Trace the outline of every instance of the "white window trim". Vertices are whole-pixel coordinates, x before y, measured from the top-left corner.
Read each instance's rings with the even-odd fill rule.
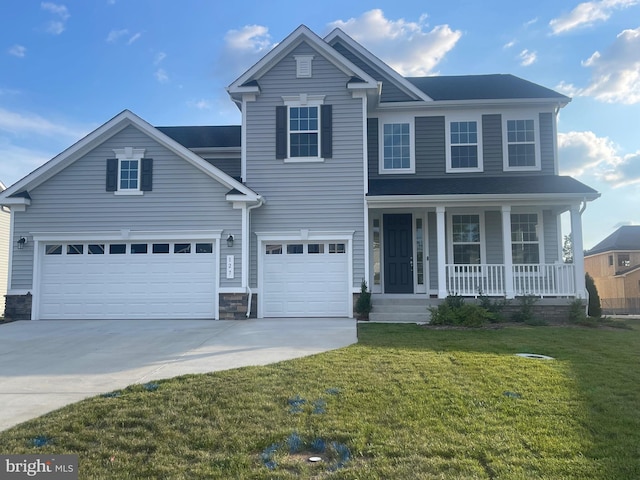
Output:
[[[502,115],[503,156],[503,171],[541,171],[541,165],[540,139],[539,116],[537,112],[535,113],[513,114]],[[510,120],[533,120],[534,126],[535,165],[531,166],[509,166],[508,135],[507,122]]]
[[[379,165],[379,174],[389,175],[400,174],[411,174],[415,173],[415,119],[413,116],[403,115],[386,115],[378,117],[378,133]],[[385,169],[384,164],[384,124],[409,124],[410,148],[410,164],[409,168]]]
[[[117,188],[113,195],[143,195],[144,193],[141,189],[141,160],[144,156],[146,149],[127,147],[119,149],[112,149],[118,161],[117,180]],[[121,189],[121,164],[124,159],[130,161],[135,159],[138,163],[138,170],[137,189]]]
[[[479,172],[483,172],[483,158],[482,127],[482,116],[479,114],[456,114],[452,115],[446,115],[445,120],[446,163],[446,173],[458,173]],[[451,122],[476,122],[477,126],[477,144],[478,166],[473,168],[452,168],[451,141]]]
[[[284,163],[305,163],[324,162],[324,158],[321,157],[321,147],[322,143],[321,132],[322,125],[321,110],[320,106],[324,104],[325,95],[309,95],[305,93],[293,96],[283,96],[282,98],[284,103],[287,107],[287,117],[286,121],[287,127],[287,158],[284,159]],[[293,157],[290,155],[291,143],[291,137],[289,115],[290,107],[306,107],[313,106],[318,107],[318,156],[314,157]]]
[[[538,238],[537,242],[539,250],[539,264],[544,265],[546,261],[544,243],[544,223],[543,212],[542,210],[522,209],[512,209],[509,218],[509,222],[511,230],[509,234],[510,239],[512,236],[512,226],[511,215],[516,214],[533,214],[537,215],[536,234]],[[514,243],[512,239],[510,242],[510,247],[511,249]],[[513,262],[514,265],[533,265],[531,264],[517,264]],[[534,242],[515,242],[518,243],[536,243]]]
[[[486,248],[485,225],[485,211],[447,211],[447,235],[448,239],[447,244],[447,263],[452,265],[454,261],[453,248],[454,245],[453,240],[453,216],[466,215],[475,215],[479,216],[480,238],[480,263],[481,265],[486,263]]]

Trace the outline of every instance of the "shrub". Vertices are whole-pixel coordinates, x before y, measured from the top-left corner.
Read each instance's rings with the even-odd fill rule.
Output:
[[[362,279],[360,295],[357,301],[355,306],[355,310],[358,315],[358,318],[364,319],[368,319],[370,311],[372,310],[371,297],[371,292],[368,291],[366,281]]]
[[[469,304],[465,303],[463,297],[455,295],[449,295],[441,304],[436,307],[430,307],[431,319],[430,324],[437,325],[446,325],[472,327],[479,327],[490,321],[494,321],[494,317],[488,310],[477,304]]]
[[[517,298],[520,306],[519,310],[513,314],[512,319],[514,322],[525,323],[531,325],[541,325],[545,323],[535,319],[533,311],[533,307],[538,300],[538,297],[531,295],[525,295]]]
[[[583,324],[587,319],[587,315],[585,311],[585,305],[581,299],[576,299],[570,304],[569,317],[569,322],[576,324]]]
[[[594,281],[592,277],[587,272],[585,275],[585,284],[589,295],[588,310],[588,317],[602,317],[602,312],[600,298]]]
[[[489,320],[491,323],[496,323],[504,321],[504,316],[502,312],[505,307],[509,304],[509,301],[504,298],[493,299],[483,294],[482,290],[479,290],[478,298],[480,306],[486,310],[491,314]]]

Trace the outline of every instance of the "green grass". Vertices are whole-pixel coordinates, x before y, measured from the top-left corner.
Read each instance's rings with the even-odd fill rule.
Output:
[[[640,326],[631,322],[628,330],[555,327],[526,327],[491,330],[432,330],[413,325],[360,324],[358,345],[306,358],[268,366],[181,377],[160,382],[154,392],[137,385],[120,392],[120,396],[92,398],[0,433],[0,453],[78,453],[81,479],[308,478],[373,479],[640,479]],[[332,470],[337,457],[315,466],[288,454],[285,444],[294,432],[307,443],[317,438],[347,446],[352,457],[343,468]],[[520,352],[539,353],[557,358],[552,361],[524,359],[512,354]],[[261,457],[275,443],[272,458],[278,465],[269,471]],[[291,400],[297,397],[306,400],[300,413],[292,413]],[[33,439],[40,436],[51,439],[46,446],[33,447]],[[313,413],[319,404],[326,413]]]

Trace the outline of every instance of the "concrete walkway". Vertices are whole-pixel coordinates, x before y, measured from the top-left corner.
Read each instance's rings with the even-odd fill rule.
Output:
[[[0,325],[0,431],[84,398],[120,389],[132,384],[193,373],[202,373],[254,365],[262,365],[336,349],[357,342],[356,321],[352,319],[267,319],[236,321],[164,320],[21,321]]]

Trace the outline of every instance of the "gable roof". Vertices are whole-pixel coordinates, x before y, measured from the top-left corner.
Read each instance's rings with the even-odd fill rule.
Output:
[[[224,148],[241,147],[241,126],[237,125],[226,125],[224,126],[171,126],[155,127],[160,131],[185,147],[190,149],[195,148]]]
[[[487,75],[440,76],[420,77],[407,77],[408,81],[435,100],[491,100],[514,99],[553,99],[565,104],[572,100],[568,97],[542,86],[510,74],[491,74]]]
[[[255,201],[261,198],[258,194],[221,170],[212,165],[190,150],[151,125],[130,111],[125,110],[31,173],[10,187],[0,194],[0,204],[28,204],[28,191],[43,183],[128,126],[134,126],[166,148],[231,190],[235,190],[246,196],[248,201]]]
[[[628,251],[636,251],[640,250],[640,225],[628,225],[618,228],[617,230],[600,242],[587,252],[587,255],[594,255],[600,253],[611,251],[619,251],[623,250]]]
[[[360,88],[377,89],[378,85],[375,79],[341,55],[305,25],[301,25],[242,75],[227,87],[228,93],[235,98],[244,93],[259,93],[259,85],[257,81],[283,58],[299,45],[305,42],[345,74],[350,77],[355,77],[355,84]]]

